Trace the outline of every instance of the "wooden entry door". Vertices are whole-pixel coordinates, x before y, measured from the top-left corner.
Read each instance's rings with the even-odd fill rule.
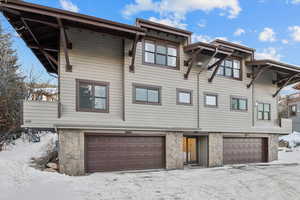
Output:
[[[193,164],[198,163],[198,138],[196,137],[184,136],[183,139],[183,149],[184,163],[187,164]]]

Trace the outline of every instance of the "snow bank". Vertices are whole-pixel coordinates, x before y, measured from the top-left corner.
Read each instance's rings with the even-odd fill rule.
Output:
[[[294,132],[290,134],[285,136],[282,136],[278,139],[281,140],[288,142],[290,147],[293,147],[300,146],[300,133],[298,132]]]

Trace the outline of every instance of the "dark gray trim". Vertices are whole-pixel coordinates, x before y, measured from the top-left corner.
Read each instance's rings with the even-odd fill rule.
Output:
[[[88,80],[80,79],[76,79],[76,112],[90,112],[105,113],[109,113],[109,89],[110,83],[108,82],[98,81]],[[90,84],[93,85],[93,96],[94,94],[94,86],[105,86],[106,88],[106,94],[107,98],[106,105],[106,109],[84,109],[79,107],[79,89],[80,83]]]
[[[162,105],[161,98],[161,93],[162,87],[160,86],[148,85],[146,84],[132,83],[132,103],[135,104],[153,105]],[[136,88],[140,88],[149,89],[158,90],[158,103],[152,102],[146,102],[140,101],[136,101]]]
[[[230,95],[230,111],[244,112],[248,112],[248,98],[246,97],[238,96]],[[237,99],[246,100],[246,109],[245,110],[235,109],[232,108],[232,99]]]
[[[210,108],[218,108],[218,102],[219,104],[218,99],[218,94],[216,93],[204,92],[203,94],[204,106]],[[206,102],[206,96],[215,96],[216,98],[216,105],[215,106],[211,105],[207,105]]]
[[[193,106],[193,91],[188,89],[176,88],[176,104],[179,105]],[[179,101],[179,93],[189,93],[190,95],[190,103],[184,103]]]
[[[145,65],[151,66],[164,68],[166,69],[179,70],[180,68],[180,54],[179,47],[180,49],[180,44],[175,42],[171,42],[166,40],[159,39],[151,37],[147,37],[142,40],[142,64]],[[157,54],[156,49],[157,45],[161,45],[166,47],[166,48],[170,46],[171,47],[176,48],[177,52],[176,61],[176,66],[174,67],[166,65],[155,64],[156,56]],[[149,41],[155,45],[154,59],[154,63],[151,63],[145,62],[145,41]],[[167,55],[166,53],[166,63],[167,61],[168,53]],[[174,55],[173,57],[175,57]]]

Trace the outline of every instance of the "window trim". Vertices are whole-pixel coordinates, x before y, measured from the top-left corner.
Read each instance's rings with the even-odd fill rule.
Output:
[[[258,102],[257,103],[257,120],[262,121],[271,121],[272,117],[271,116],[271,104],[270,103]],[[269,119],[264,119],[264,114],[265,110],[264,112],[264,106],[265,104],[269,105]],[[259,104],[263,104],[263,109],[262,113],[263,111],[262,119],[258,119],[260,118],[258,116],[260,111],[259,110]]]
[[[204,101],[204,106],[208,108],[218,108],[219,101],[218,103],[219,100],[218,99],[218,94],[216,93],[205,92],[203,93]],[[206,102],[206,96],[215,96],[216,98],[216,105],[208,105]]]
[[[150,105],[162,105],[161,100],[161,93],[162,87],[160,86],[149,85],[145,84],[133,83],[132,86],[132,100],[133,104],[137,104]],[[158,103],[152,102],[137,101],[136,98],[136,88],[148,89],[157,90],[158,90]]]
[[[233,69],[235,68],[232,68],[232,76],[227,76],[225,75],[226,67],[224,69],[224,75],[219,75],[221,74],[216,73],[216,77],[217,76],[225,78],[237,80],[242,81],[243,79],[243,65],[242,58],[234,56],[232,56],[227,58],[223,61],[225,62],[225,60],[229,60],[233,61],[234,60],[238,60],[240,63],[240,74],[239,78],[235,78],[233,75]]]
[[[193,106],[193,91],[188,89],[176,88],[176,104],[178,105],[182,105]],[[186,103],[178,101],[180,100],[179,97],[179,93],[189,93],[190,95],[190,103]]]
[[[151,66],[164,68],[167,69],[179,70],[180,68],[180,57],[179,52],[180,54],[179,47],[180,47],[179,43],[159,39],[151,37],[147,37],[143,39],[142,44],[142,64],[145,65]],[[150,63],[145,61],[145,52],[146,54],[145,45],[146,41],[149,41],[155,45],[154,59],[154,63]],[[166,47],[166,65],[156,64],[155,63],[157,52],[156,53],[157,45],[165,46]],[[172,67],[167,65],[168,49],[167,49],[168,47],[172,47],[176,49],[177,56],[176,57],[176,66]],[[176,56],[171,56],[174,57]]]
[[[248,112],[248,98],[239,96],[230,96],[230,109],[231,111],[242,112]],[[246,109],[234,109],[232,106],[232,100],[234,99],[238,99],[245,100],[246,102]]]
[[[88,112],[105,113],[109,113],[109,99],[110,101],[109,95],[110,83],[108,82],[101,81],[97,81],[81,79],[76,79],[76,112]],[[97,109],[91,108],[93,109],[80,108],[80,100],[79,91],[80,83],[87,84],[88,84],[92,85],[93,96],[95,99],[94,94],[95,90],[95,86],[105,86],[106,88],[106,94],[107,98],[106,105],[106,109]]]

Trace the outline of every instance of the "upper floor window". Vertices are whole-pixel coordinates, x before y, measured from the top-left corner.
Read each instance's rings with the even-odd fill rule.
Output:
[[[161,103],[161,98],[160,100],[161,93],[160,95],[161,89],[159,86],[150,86],[146,85],[134,84],[133,87],[133,102],[135,103],[155,105],[160,105]]]
[[[192,92],[191,90],[177,89],[177,104],[188,105],[192,105]]]
[[[243,111],[247,111],[247,99],[243,98],[235,97],[231,97],[231,110]]]
[[[217,73],[217,74],[222,76],[229,77],[236,79],[240,79],[242,78],[241,67],[241,61],[236,59],[225,59],[221,64]]]
[[[109,110],[109,83],[105,82],[101,82],[85,80],[77,80],[77,111],[94,112],[108,112]]]
[[[289,108],[289,115],[292,116],[296,116],[297,112],[297,105],[290,105]]]
[[[264,103],[258,103],[258,120],[270,120],[271,118],[270,108],[270,104]]]
[[[176,45],[172,45],[168,43],[152,40],[145,40],[144,43],[144,63],[148,64],[152,64],[164,67],[172,68],[176,69],[178,66],[179,61],[178,60],[178,48]]]
[[[217,107],[218,105],[218,95],[216,94],[205,93],[204,96],[204,105],[207,107]]]

